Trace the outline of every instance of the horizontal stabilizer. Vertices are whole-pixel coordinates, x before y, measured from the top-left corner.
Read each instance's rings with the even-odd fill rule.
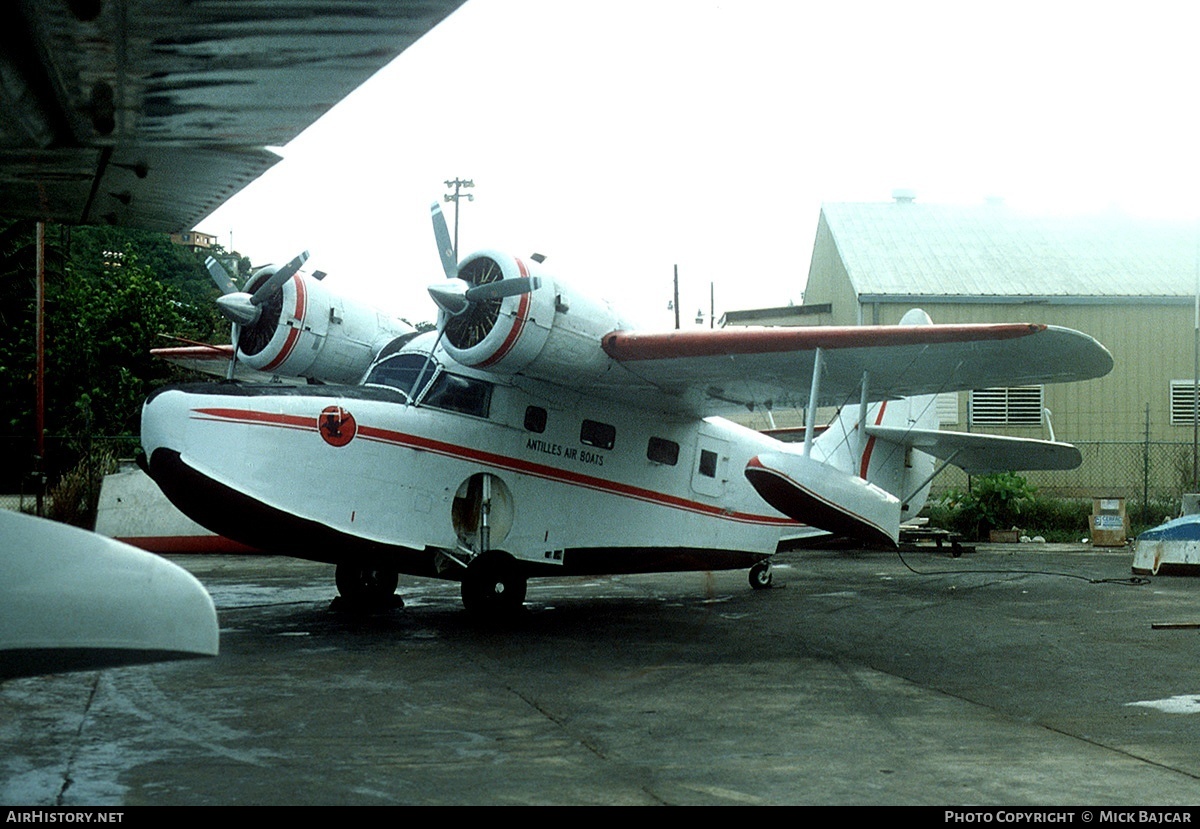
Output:
[[[755,489],[773,508],[794,519],[841,536],[856,538],[868,543],[894,546],[898,543],[901,503],[895,496],[861,478],[795,453],[769,452],[760,454],[749,461],[744,474]]]
[[[1078,467],[1082,461],[1081,453],[1075,446],[1066,443],[1002,436],[948,431],[867,425],[867,435],[886,441],[913,447],[959,467],[969,474],[988,474],[1002,472],[1032,470],[1069,470]]]

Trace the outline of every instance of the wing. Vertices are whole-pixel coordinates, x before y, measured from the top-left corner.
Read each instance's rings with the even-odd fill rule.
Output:
[[[960,467],[969,474],[975,475],[999,472],[1033,470],[1067,470],[1077,468],[1082,462],[1081,452],[1070,444],[1040,440],[981,434],[867,425],[867,434],[886,441],[913,447]]]
[[[229,362],[233,358],[234,350],[232,344],[193,344],[195,345],[167,347],[151,349],[150,353],[154,356],[185,368],[218,377],[222,379],[226,378]],[[291,385],[300,382],[293,378],[281,379],[272,374],[257,371],[239,362],[235,367],[235,379],[256,383],[281,382]]]
[[[667,409],[700,414],[714,414],[755,407],[802,407],[807,406],[817,350],[821,350],[822,364],[819,405],[836,405],[858,400],[864,374],[869,375],[868,394],[871,401],[923,394],[992,387],[1076,381],[1104,376],[1114,365],[1109,351],[1088,335],[1062,327],[1021,323],[1003,324],[870,326],[707,330],[658,333],[615,331],[603,337],[602,347],[628,374],[601,384],[609,394],[637,393]]]

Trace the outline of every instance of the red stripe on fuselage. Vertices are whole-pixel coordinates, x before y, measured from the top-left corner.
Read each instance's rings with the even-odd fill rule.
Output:
[[[866,444],[861,460],[860,473],[860,477],[866,480],[870,459],[874,449],[876,440],[875,436],[870,436]],[[887,405],[887,400],[879,405],[875,425],[881,425]]]
[[[490,452],[401,432],[359,424],[356,438],[411,449],[429,452],[446,457],[478,463],[560,483],[741,523],[783,527],[803,525],[790,518],[739,512],[727,512],[725,508],[626,484]],[[316,417],[288,415],[233,408],[198,408],[192,410],[194,419],[238,423],[308,431],[318,431]]]

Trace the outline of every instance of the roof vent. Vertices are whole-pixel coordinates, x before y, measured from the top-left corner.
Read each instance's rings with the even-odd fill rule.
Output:
[[[899,188],[892,191],[892,198],[899,204],[910,204],[914,202],[916,198],[916,194],[914,190],[905,188]]]

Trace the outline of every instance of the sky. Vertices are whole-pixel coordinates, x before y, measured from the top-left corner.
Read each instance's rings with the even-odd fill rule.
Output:
[[[448,178],[473,179],[473,201],[461,201],[460,252],[497,248],[518,255],[544,253],[549,274],[612,303],[642,327],[671,328],[673,269],[678,265],[683,326],[694,325],[697,312],[724,311],[800,303],[822,202],[889,200],[896,189],[910,189],[922,203],[976,203],[1000,197],[1013,209],[1054,215],[1109,212],[1200,221],[1200,48],[1200,3],[1052,0],[989,2],[724,0],[611,0],[579,4],[546,0],[471,0],[284,148],[281,162],[196,226],[259,264],[285,261],[304,249],[345,293],[369,299],[414,322],[437,318],[425,287],[443,278],[429,219],[430,203],[442,200]],[[455,206],[443,204],[452,229]]]

